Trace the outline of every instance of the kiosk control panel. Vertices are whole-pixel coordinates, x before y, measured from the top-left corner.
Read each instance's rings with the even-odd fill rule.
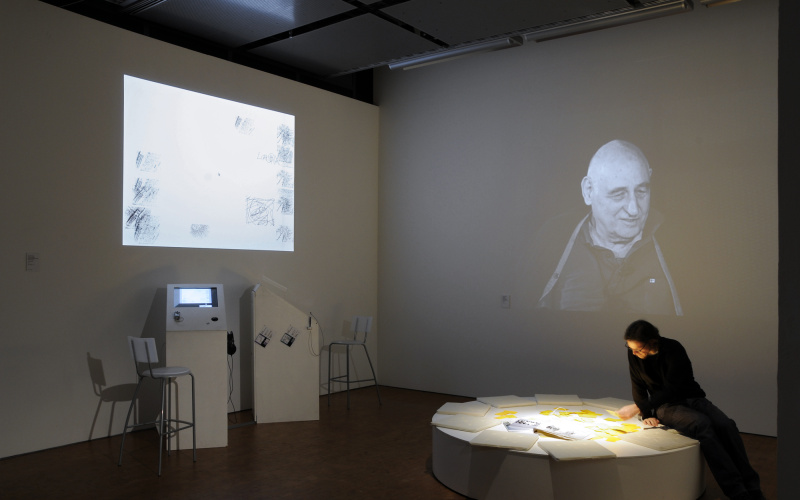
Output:
[[[166,331],[174,331],[227,330],[223,285],[219,284],[169,284],[167,288],[167,305]]]

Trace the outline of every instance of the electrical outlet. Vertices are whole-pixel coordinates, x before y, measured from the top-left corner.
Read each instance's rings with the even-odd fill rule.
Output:
[[[501,298],[501,307],[504,308],[510,308],[511,306],[511,296],[509,295],[502,295]]]

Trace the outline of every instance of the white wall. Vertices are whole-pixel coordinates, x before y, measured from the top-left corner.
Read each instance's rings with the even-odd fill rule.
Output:
[[[377,108],[147,39],[36,2],[9,0],[4,7],[10,21],[0,36],[3,174],[0,262],[3,348],[0,352],[0,426],[7,431],[0,447],[2,457],[120,432],[127,400],[114,411],[94,393],[88,360],[101,367],[108,388],[135,381],[123,339],[161,326],[159,289],[174,281],[220,282],[225,285],[230,326],[237,334],[234,400],[238,408],[249,407],[249,341],[241,340],[239,300],[263,275],[288,287],[285,298],[318,316],[329,341],[352,314],[381,314],[377,326],[379,377],[382,384],[467,395],[549,392],[626,397],[629,392],[620,333],[632,317],[584,314],[541,314],[527,308],[519,279],[529,233],[556,208],[572,200],[553,187],[572,189],[575,177],[558,178],[557,172],[583,168],[597,142],[617,132],[643,144],[664,182],[653,190],[672,224],[668,246],[686,308],[683,318],[651,317],[665,335],[681,339],[689,348],[698,378],[714,401],[736,418],[742,431],[775,435],[775,421],[765,416],[776,409],[777,287],[776,114],[777,0],[749,1],[628,26],[402,72],[379,72],[376,88],[381,120]],[[126,73],[297,115],[297,251],[284,253],[121,247],[122,77]],[[41,271],[25,273],[25,252],[40,252]],[[499,296],[512,293],[512,309],[500,309]],[[381,172],[377,171],[379,127]]]
[[[376,102],[381,108],[379,286],[381,383],[468,396],[555,393],[631,398],[622,332],[640,314],[547,312],[532,308],[542,290],[527,290],[531,236],[545,220],[581,202],[579,184],[592,154],[604,142],[621,137],[641,146],[653,167],[652,205],[667,217],[658,235],[684,307],[683,317],[642,315],[656,324],[664,336],[680,339],[690,353],[697,378],[711,399],[731,415],[743,431],[775,436],[777,399],[776,370],[778,330],[777,133],[777,0],[743,2],[710,9],[697,5],[694,12],[493,53],[482,54],[408,71],[381,70],[377,75]],[[501,309],[500,295],[512,294],[512,309]]]
[[[3,3],[7,22],[0,36],[0,109],[3,185],[0,201],[0,275],[3,285],[0,305],[3,345],[0,351],[1,457],[119,433],[128,403],[123,389],[115,411],[95,393],[89,367],[108,389],[136,382],[125,338],[163,330],[164,289],[168,283],[195,281],[224,284],[229,328],[235,331],[239,350],[234,359],[234,402],[237,409],[252,407],[252,343],[241,299],[263,275],[289,289],[279,293],[301,309],[315,313],[329,342],[354,314],[377,314],[377,173],[378,108],[195,53],[77,16],[40,2],[10,0]],[[296,188],[295,251],[290,253],[122,247],[122,87],[125,73],[151,80],[296,115]],[[25,272],[25,252],[39,252],[41,259],[39,272]],[[327,373],[327,355],[322,355],[320,372]]]

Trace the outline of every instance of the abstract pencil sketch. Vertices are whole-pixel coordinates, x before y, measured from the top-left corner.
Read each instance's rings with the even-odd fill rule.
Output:
[[[285,124],[278,125],[277,137],[280,144],[285,147],[294,147],[294,130]]]
[[[292,172],[287,170],[280,170],[276,175],[277,179],[277,183],[280,187],[287,188],[293,188],[294,177]]]
[[[144,153],[142,151],[138,151],[135,163],[137,169],[141,171],[150,172],[157,171],[161,163],[159,155],[150,152]]]
[[[253,132],[255,127],[253,121],[249,118],[244,118],[240,116],[237,116],[235,122],[235,127],[237,131],[241,134],[246,135],[251,135]]]
[[[291,229],[286,226],[279,226],[276,231],[277,237],[276,239],[283,242],[287,242],[292,241],[293,233]]]
[[[290,215],[294,213],[294,206],[293,193],[290,191],[282,190],[279,197],[277,201],[278,206],[278,210],[281,214]]]
[[[249,224],[274,226],[275,224],[274,209],[275,199],[265,199],[250,197],[246,198],[246,223]]]
[[[190,233],[192,237],[197,238],[206,238],[209,234],[209,226],[206,224],[191,224],[190,229]]]
[[[126,228],[133,228],[134,232],[134,237],[136,241],[142,244],[150,243],[158,239],[160,226],[158,218],[153,216],[150,209],[142,207],[135,207],[131,206],[126,211]]]
[[[276,140],[276,153],[260,153],[256,159],[289,168],[293,168],[294,150],[294,131],[285,124],[280,124],[277,129]]]
[[[124,121],[122,202],[123,222],[122,245],[145,245],[174,247],[293,251],[295,184],[294,158],[295,136],[295,116],[124,75]],[[276,228],[281,228],[279,238],[272,238]]]
[[[294,154],[293,148],[287,147],[282,145],[278,147],[277,162],[283,164],[290,164],[293,159],[293,152]]]
[[[144,205],[151,204],[157,197],[159,191],[158,186],[158,181],[155,179],[147,179],[137,178],[133,188],[133,203],[139,205]]]
[[[278,161],[285,164],[290,164],[293,162],[294,144],[294,131],[286,125],[279,125],[277,133],[278,145]]]

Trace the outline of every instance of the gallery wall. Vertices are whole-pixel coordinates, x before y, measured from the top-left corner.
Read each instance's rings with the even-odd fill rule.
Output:
[[[10,0],[5,10],[13,20],[2,33],[0,94],[5,183],[0,254],[4,348],[0,352],[0,395],[5,403],[0,426],[18,430],[2,441],[1,457],[119,433],[128,401],[105,401],[98,391],[135,382],[124,338],[159,328],[166,283],[190,281],[223,283],[239,350],[233,364],[236,409],[252,405],[245,304],[251,285],[260,282],[318,317],[328,340],[341,332],[352,314],[381,314],[370,344],[382,384],[469,396],[564,392],[593,397],[629,395],[622,330],[641,315],[687,346],[702,387],[749,432],[775,436],[777,397],[777,0],[748,1],[647,22],[402,72],[378,71],[376,85],[377,108],[202,56],[82,18],[38,2]],[[121,229],[122,77],[123,73],[294,114],[298,119],[296,243],[293,253],[122,247]],[[579,184],[592,154],[603,142],[622,137],[640,146],[653,166],[652,206],[665,215],[658,235],[684,307],[682,316],[537,310],[538,290],[530,290],[531,251],[538,229],[553,216],[582,206]],[[25,252],[39,253],[40,270],[25,272]],[[511,295],[510,308],[502,308],[501,295]]]
[[[385,384],[467,396],[550,393],[631,398],[623,333],[629,323],[643,317],[685,345],[694,364],[695,375],[711,400],[730,413],[744,432],[777,435],[778,252],[777,135],[778,1],[739,2],[644,22],[403,71],[379,70],[376,80],[376,103],[381,107],[379,288],[381,380]],[[575,222],[561,228],[561,235],[544,237],[541,230],[564,213],[588,213],[580,188],[594,151],[612,139],[624,139],[640,147],[652,167],[650,208],[662,214],[663,222],[655,233],[682,305],[680,313],[640,308],[605,310],[557,310],[537,307],[547,278],[564,248]],[[510,308],[500,300],[510,295]]]
[[[232,359],[231,411],[252,407],[252,328],[247,307],[251,286],[260,283],[318,319],[327,341],[342,334],[353,314],[377,315],[377,107],[198,54],[93,21],[40,2],[9,0],[3,6],[8,23],[0,36],[0,90],[4,188],[1,203],[0,273],[3,285],[1,305],[3,346],[0,350],[0,426],[5,430],[0,445],[0,458],[120,433],[136,378],[126,342],[126,336],[163,335],[166,286],[170,283],[221,283],[225,288],[228,328],[234,331],[238,350]],[[122,246],[123,78],[125,74],[296,116],[294,252],[275,252]],[[26,253],[38,254],[38,271],[26,271]],[[321,356],[322,374],[327,371],[327,356]],[[372,338],[369,348],[378,353]]]

